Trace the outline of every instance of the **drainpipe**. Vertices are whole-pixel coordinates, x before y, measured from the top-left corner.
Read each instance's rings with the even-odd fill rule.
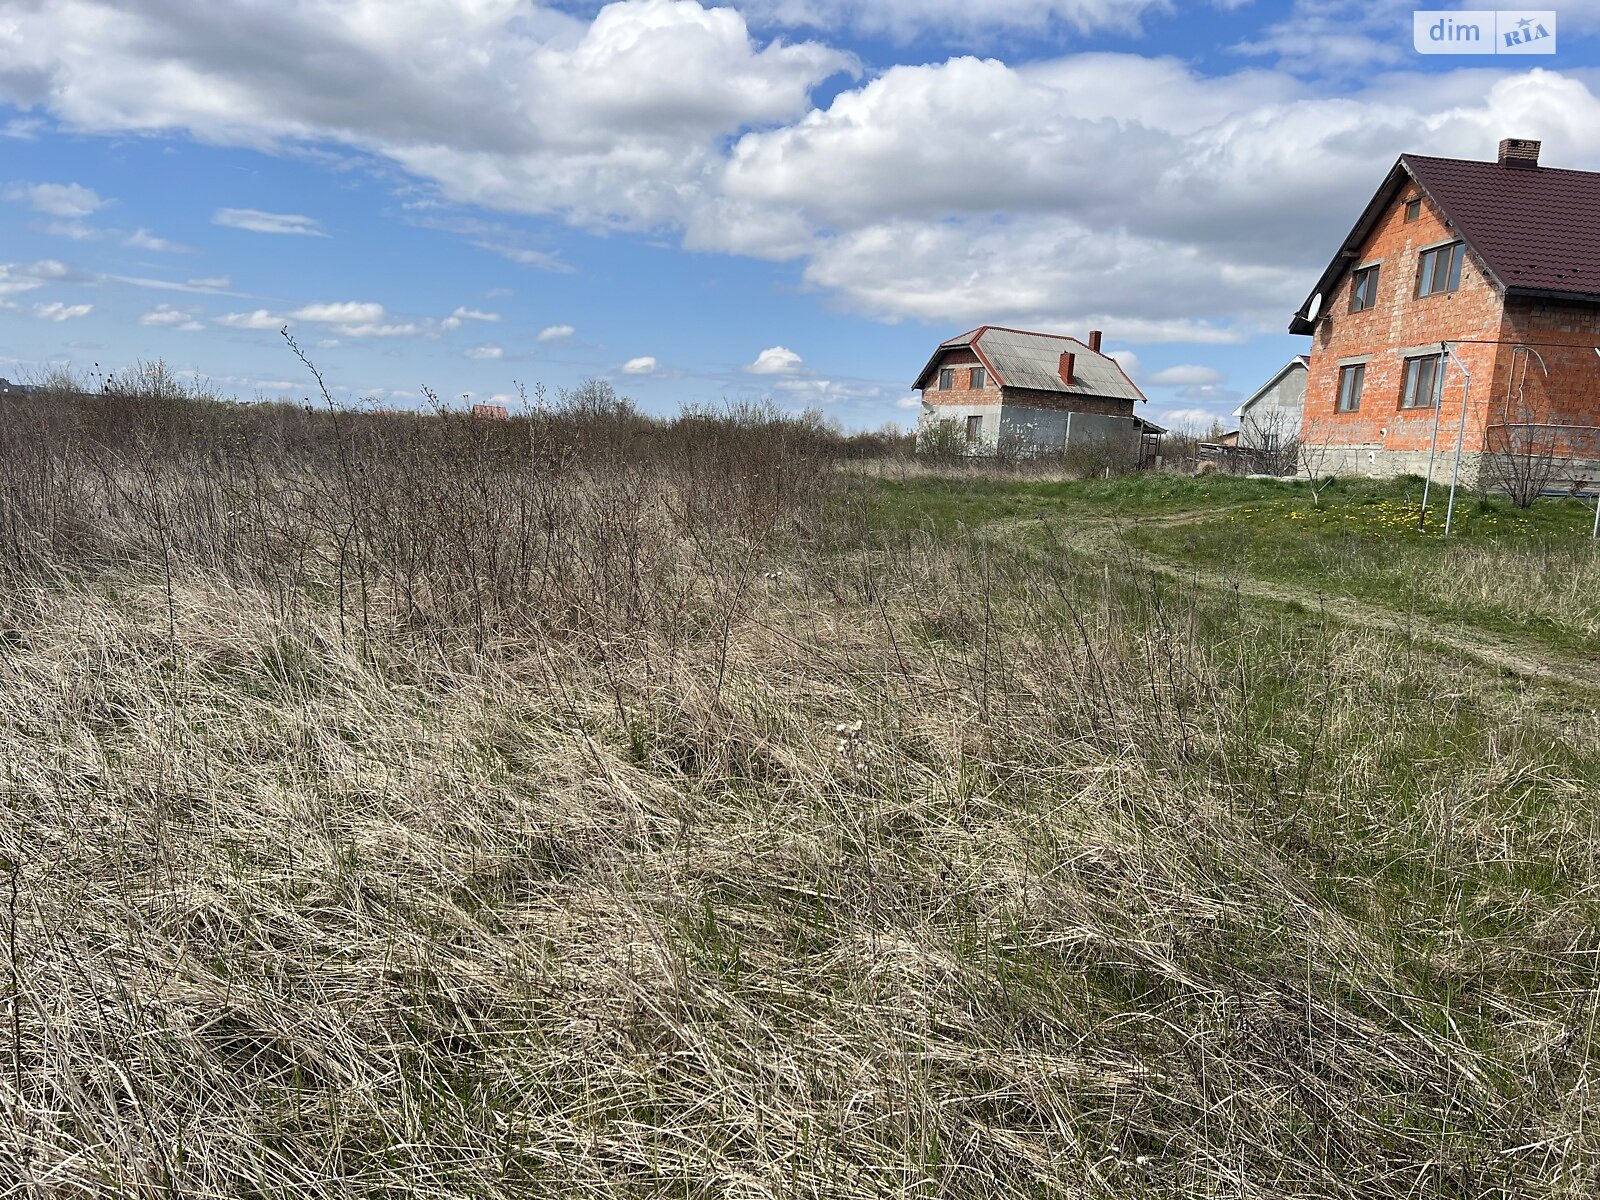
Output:
[[[1464,376],[1463,402],[1452,474],[1444,535],[1448,536],[1451,530],[1464,437],[1464,432],[1468,414],[1468,406],[1470,393],[1471,373],[1456,353],[1453,345],[1447,341],[1443,346],[1445,353],[1450,359],[1454,360]],[[1436,408],[1442,409],[1442,396]],[[1442,394],[1442,379],[1439,387]]]

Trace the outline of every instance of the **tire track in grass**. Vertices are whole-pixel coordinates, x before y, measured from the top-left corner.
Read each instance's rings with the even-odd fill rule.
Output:
[[[1138,526],[1172,527],[1209,521],[1232,509],[1249,506],[1241,503],[1202,511],[1124,518],[1093,517],[1062,521],[1038,517],[1014,518],[991,523],[980,532],[1005,539],[1035,527],[1048,530],[1060,544],[1099,559],[1214,591],[1231,592],[1252,602],[1316,611],[1326,619],[1380,632],[1423,646],[1441,649],[1518,678],[1566,688],[1600,689],[1600,667],[1539,650],[1517,640],[1458,623],[1441,622],[1436,618],[1418,616],[1334,592],[1321,592],[1252,575],[1234,574],[1189,563],[1180,565],[1129,543],[1123,533]]]

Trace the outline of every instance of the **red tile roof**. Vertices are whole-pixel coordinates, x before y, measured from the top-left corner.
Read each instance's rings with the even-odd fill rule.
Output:
[[[1429,195],[1497,279],[1508,289],[1555,293],[1600,300],[1600,173],[1540,167],[1501,166],[1497,163],[1404,155],[1401,160],[1423,191]]]

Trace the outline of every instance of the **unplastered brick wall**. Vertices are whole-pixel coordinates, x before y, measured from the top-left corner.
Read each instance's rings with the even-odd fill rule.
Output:
[[[1134,400],[1091,396],[1072,393],[1061,393],[1009,387],[1004,389],[1005,404],[1019,404],[1032,408],[1061,412],[1068,411],[1121,416],[1133,416]]]
[[[1481,450],[1491,392],[1482,384],[1496,375],[1502,320],[1502,297],[1468,249],[1456,291],[1419,298],[1416,294],[1420,254],[1426,249],[1453,240],[1455,235],[1436,208],[1415,187],[1401,190],[1332,294],[1324,297],[1322,315],[1313,337],[1302,438],[1309,445],[1358,449],[1397,456],[1409,460],[1429,447],[1435,430],[1433,409],[1400,409],[1407,351],[1449,340],[1463,342],[1457,352],[1472,373],[1474,385],[1466,420],[1467,449]],[[1341,367],[1357,362],[1366,366],[1360,409],[1349,414],[1335,411]],[[1376,304],[1362,312],[1350,312],[1354,268],[1379,263]],[[1462,373],[1452,364],[1447,371],[1440,417],[1453,436],[1462,415]],[[1405,221],[1405,207],[1412,198],[1422,201],[1417,219]]]
[[[1513,298],[1506,305],[1502,345],[1489,407],[1491,423],[1536,423],[1545,425],[1558,444],[1557,451],[1591,458],[1600,446],[1600,318],[1600,305]]]
[[[1000,389],[992,379],[986,379],[984,387],[975,390],[972,386],[973,369],[981,365],[975,352],[967,348],[955,348],[941,356],[927,380],[923,393],[924,402],[938,406],[955,406],[992,405],[1000,402]],[[949,368],[953,371],[952,389],[939,389],[939,370]]]

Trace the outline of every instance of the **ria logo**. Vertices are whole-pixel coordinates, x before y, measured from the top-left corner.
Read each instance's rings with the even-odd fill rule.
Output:
[[[1552,10],[1416,10],[1414,14],[1414,47],[1418,53],[1434,55],[1552,54],[1556,53],[1556,12]]]

